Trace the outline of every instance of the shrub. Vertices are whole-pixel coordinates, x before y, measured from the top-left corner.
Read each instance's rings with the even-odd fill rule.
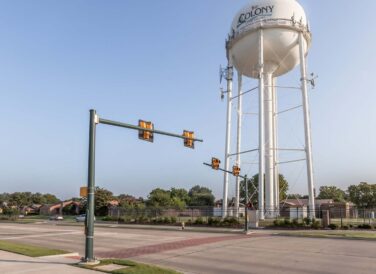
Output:
[[[368,224],[362,224],[357,226],[359,227],[357,228],[362,229],[372,229],[372,226]]]
[[[170,223],[175,224],[177,223],[177,218],[173,216],[171,216],[170,219]]]
[[[3,209],[3,214],[8,216],[11,217],[17,216],[21,213],[20,212],[17,208],[6,207],[4,208]]]
[[[308,226],[309,226],[316,220],[313,219],[312,221],[311,219],[306,217],[306,218],[303,219],[303,223]]]
[[[220,223],[220,219],[211,217],[209,217],[208,220],[208,225],[211,226],[218,226]]]
[[[273,225],[277,227],[283,226],[283,225],[282,221],[281,223],[278,219],[273,221]]]
[[[299,226],[299,222],[298,219],[293,219],[292,223],[292,227],[298,227]]]
[[[313,219],[311,226],[312,229],[320,229],[321,227],[320,221],[314,220]]]
[[[342,227],[344,230],[348,230],[349,228],[350,227],[346,225]]]
[[[164,219],[162,217],[158,217],[157,219],[156,217],[155,223],[160,224],[164,223]]]
[[[140,216],[137,220],[137,222],[143,224],[143,223],[147,223],[148,220],[147,219],[145,216]]]
[[[222,226],[236,226],[240,223],[239,222],[236,218],[232,217],[226,217],[221,223]]]
[[[121,217],[117,219],[119,223],[130,223],[132,221],[130,217],[129,216],[127,217]]]
[[[106,216],[102,218],[102,221],[117,221],[120,220],[116,217],[110,216]]]
[[[283,223],[284,226],[291,226],[292,223],[291,223],[290,219],[285,219]]]
[[[163,222],[163,223],[168,224],[170,223],[170,218],[168,217],[164,217]]]
[[[329,224],[328,227],[333,230],[334,230],[338,229],[338,225],[336,224]]]
[[[201,225],[205,224],[204,223],[204,219],[203,221],[202,217],[198,217],[195,221],[194,224]]]
[[[9,218],[9,217],[4,215],[0,215],[0,220],[8,220]]]
[[[118,219],[118,223],[124,223],[124,221],[125,221],[123,217],[119,217]]]

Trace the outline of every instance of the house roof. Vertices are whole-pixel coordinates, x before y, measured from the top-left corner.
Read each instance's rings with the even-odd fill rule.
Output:
[[[284,205],[295,206],[308,206],[309,202],[309,199],[301,199],[295,198],[297,199],[286,199],[280,202],[280,204]],[[318,206],[322,205],[323,204],[330,204],[334,202],[332,199],[315,199],[315,205]]]
[[[46,208],[50,210],[56,209],[61,207],[61,206],[65,207],[69,205],[73,204],[77,206],[81,205],[79,201],[68,200],[70,201],[59,202],[54,204],[46,204],[40,207],[40,208],[44,208],[44,209]]]
[[[120,203],[116,200],[112,200],[108,202],[109,205],[114,206],[118,206],[119,204]]]
[[[286,199],[282,201],[279,203],[283,205],[296,206],[301,206],[308,205],[308,199]]]

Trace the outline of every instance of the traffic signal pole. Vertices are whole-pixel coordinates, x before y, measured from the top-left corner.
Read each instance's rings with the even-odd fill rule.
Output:
[[[247,175],[244,176],[245,186],[245,233],[248,233],[248,184]]]
[[[138,126],[133,125],[99,118],[95,110],[91,109],[90,112],[89,141],[88,170],[88,180],[87,187],[88,189],[87,204],[85,226],[85,257],[81,259],[83,264],[94,264],[98,263],[94,256],[94,219],[95,197],[95,159],[96,127],[98,124],[102,124],[120,127],[134,130],[150,132],[154,134],[163,135],[171,137],[178,138],[195,142],[203,142],[203,140],[189,137],[182,135],[172,133],[153,129],[149,129]],[[188,132],[192,134],[193,137],[193,132]]]
[[[89,148],[88,171],[88,188],[87,205],[85,223],[85,232],[86,236],[85,247],[85,255],[84,262],[89,263],[95,263],[96,261],[94,257],[93,250],[94,228],[94,204],[95,182],[95,148],[96,134],[97,116],[95,110],[90,110],[90,118],[89,141]]]
[[[245,215],[244,213],[245,221],[245,227],[244,229],[245,233],[248,233],[248,182],[247,175],[241,176],[243,175],[238,175],[235,177],[244,179],[245,185]],[[233,171],[226,170],[219,167],[216,167],[215,170],[218,170],[223,172],[226,174],[232,174],[233,176]],[[212,164],[204,163],[203,164],[205,165],[213,168],[213,166]]]

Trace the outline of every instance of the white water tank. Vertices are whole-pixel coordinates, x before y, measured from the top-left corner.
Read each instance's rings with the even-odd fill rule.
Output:
[[[300,4],[295,0],[253,0],[238,12],[233,21],[227,44],[228,52],[236,69],[243,75],[254,78],[258,78],[259,64],[259,29],[263,28],[264,69],[265,73],[271,73],[275,77],[285,74],[299,64],[299,33],[303,31],[304,37],[304,48],[306,53],[311,43],[311,37],[305,12]]]

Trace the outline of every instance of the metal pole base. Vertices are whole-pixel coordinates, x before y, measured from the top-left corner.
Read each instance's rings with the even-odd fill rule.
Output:
[[[100,261],[96,259],[92,260],[86,260],[85,258],[81,258],[81,260],[78,264],[78,265],[87,266],[92,266],[100,264]]]

